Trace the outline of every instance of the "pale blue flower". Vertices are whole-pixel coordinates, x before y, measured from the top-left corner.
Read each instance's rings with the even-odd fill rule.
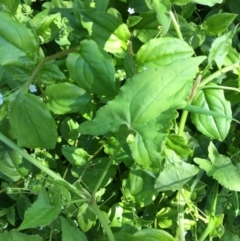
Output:
[[[134,8],[129,7],[127,11],[130,13],[128,14],[134,14],[135,12]]]
[[[31,84],[29,87],[30,92],[32,93],[37,92],[37,89],[35,85]]]

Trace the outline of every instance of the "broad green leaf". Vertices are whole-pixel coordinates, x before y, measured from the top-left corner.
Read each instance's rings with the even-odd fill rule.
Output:
[[[89,155],[84,149],[75,147],[76,146],[63,146],[62,148],[62,152],[63,154],[70,163],[74,166],[81,166],[85,165],[87,161],[88,161],[90,156]]]
[[[127,19],[127,23],[128,27],[133,27],[134,26],[142,20],[142,18],[138,16],[129,16],[128,21]]]
[[[6,12],[8,12],[12,15],[16,15],[15,14],[18,8],[18,6],[20,2],[20,0],[0,0],[0,4],[3,4],[4,7]]]
[[[186,157],[190,155],[192,152],[191,148],[189,146],[186,141],[186,139],[182,136],[177,135],[175,134],[171,134],[166,138],[166,142],[165,143],[168,148],[175,151],[178,155],[182,157]]]
[[[24,215],[24,219],[22,223],[18,229],[20,230],[32,228],[37,228],[41,226],[45,226],[51,224],[53,220],[55,220],[61,211],[61,206],[54,206],[50,205],[47,193],[45,189],[41,189],[38,196],[37,200],[33,203],[31,207],[27,209]]]
[[[115,73],[114,64],[112,58],[105,52],[100,49],[94,41],[90,40],[85,40],[80,43],[80,48],[79,53],[72,53],[68,55],[67,60],[67,66],[69,70],[71,78],[82,88],[86,90],[87,92],[96,94],[105,95],[111,97],[115,96],[117,92],[116,87],[115,79],[114,77]]]
[[[88,241],[84,233],[79,230],[76,225],[71,219],[67,219],[63,217],[61,217],[62,236],[62,241]]]
[[[134,8],[135,12],[140,13],[147,12],[151,6],[152,0],[129,0],[124,2],[128,2],[129,7]]]
[[[44,64],[44,65],[39,72],[38,77],[40,79],[47,82],[51,79],[58,80],[66,79],[64,74],[57,65],[56,63],[52,62],[48,62]]]
[[[208,149],[210,161],[205,159],[195,158],[194,157],[194,162],[198,164],[199,165],[201,169],[205,170],[208,176],[212,177],[216,180],[223,186],[228,189],[234,191],[240,191],[240,184],[239,186],[240,179],[240,175],[239,168],[233,165],[231,159],[223,155],[219,154],[216,148],[212,142],[210,142]]]
[[[87,232],[93,226],[96,221],[97,218],[94,212],[90,209],[89,208],[87,203],[85,203],[79,208],[77,217],[78,223],[80,227],[83,232]]]
[[[196,166],[180,160],[178,156],[172,151],[167,151],[166,163],[165,163],[163,171],[161,171],[155,183],[154,187],[158,192],[173,190],[171,191],[179,190],[181,189],[183,185],[193,178],[199,171],[199,168]]]
[[[227,33],[219,37],[214,40],[211,46],[210,51],[208,58],[208,63],[211,68],[212,66],[212,62],[215,61],[219,69],[221,68],[224,63],[225,59],[225,58],[230,50],[231,49],[232,39],[235,33],[236,29],[237,28],[233,29]]]
[[[38,235],[28,235],[24,233],[22,233],[15,229],[10,230],[12,231],[0,233],[0,240],[9,241],[34,241],[32,240],[37,241],[43,241],[42,237],[41,237]]]
[[[222,33],[227,30],[227,29],[234,20],[236,18],[237,14],[227,13],[217,13],[219,14],[215,14],[206,19],[202,24],[203,28],[205,28],[208,34],[211,35],[217,35]]]
[[[125,198],[128,198],[128,195],[132,195],[135,199],[138,204],[142,207],[146,206],[151,204],[153,199],[157,194],[156,190],[153,189],[155,179],[146,173],[144,170],[138,168],[136,169],[132,169],[130,170],[125,189],[126,194],[124,194]]]
[[[171,23],[171,19],[169,13],[171,9],[171,4],[170,0],[160,0],[162,1],[157,0],[153,0],[153,1],[152,5],[154,10],[156,11],[157,17],[158,20],[161,25],[161,31],[163,35],[167,34],[168,31]]]
[[[194,2],[200,4],[200,5],[204,5],[211,6],[209,7],[216,5],[214,4],[219,4],[223,2],[223,0],[193,0]]]
[[[109,101],[107,105],[103,107],[98,111],[94,120],[86,122],[80,125],[79,130],[81,134],[102,135],[111,132],[116,132],[121,125],[126,125],[134,137],[129,144],[133,157],[137,163],[144,166],[144,168],[148,168],[153,165],[159,169],[159,162],[161,150],[161,144],[168,132],[168,130],[172,125],[171,121],[177,117],[176,109],[184,106],[184,102],[187,98],[190,92],[191,85],[199,64],[204,58],[200,57],[198,58],[189,58],[176,61],[171,64],[165,66],[161,66],[157,69],[151,69],[142,72],[135,76],[124,85],[113,101]]]
[[[133,33],[135,37],[137,37],[141,42],[145,43],[152,39],[152,38],[156,37],[159,32],[158,26],[159,28],[159,23],[156,17],[156,12],[154,11],[148,11],[150,12],[145,12],[139,15],[143,19],[136,25],[135,25]]]
[[[149,68],[154,68],[172,63],[174,61],[179,59],[188,58],[192,56],[194,52],[192,48],[184,41],[176,38],[164,37],[162,38],[152,39],[148,42],[146,44],[142,45],[138,52],[136,56],[137,63],[139,68],[144,67],[142,66]]]
[[[103,11],[103,12],[107,10],[109,2],[109,0],[103,0],[105,1],[99,0],[93,0],[95,1],[89,0],[85,0],[83,1],[85,4],[86,9],[93,9],[97,11]]]
[[[213,111],[226,116],[228,118],[221,117],[217,117],[206,115],[195,113],[191,113],[191,117],[194,124],[199,131],[208,137],[216,139],[220,141],[224,140],[228,133],[230,128],[231,120],[229,117],[232,117],[231,105],[230,102],[225,99],[223,90],[219,89],[202,89],[198,93],[191,104],[198,106],[207,110]]]
[[[49,110],[56,114],[63,114],[68,113],[77,112],[83,107],[91,100],[91,96],[87,93],[81,88],[73,84],[65,82],[65,83],[54,84],[48,87],[47,88],[45,92],[46,96],[48,97],[48,101],[47,106]]]
[[[109,13],[97,11],[85,11],[81,10],[81,21],[83,26],[87,29],[91,39],[95,41],[101,47],[106,51],[112,53],[118,53],[120,54],[127,50],[127,42],[130,37],[130,33],[126,25],[122,23],[119,19]]]
[[[0,146],[0,177],[4,179],[11,182],[16,182],[28,175],[31,171],[32,165],[27,161],[17,152],[2,144]]]
[[[136,237],[137,238],[136,241],[147,241],[145,240],[157,241],[161,240],[162,241],[176,241],[176,239],[167,232],[163,230],[155,229],[147,228],[149,229],[143,229],[133,234],[134,241]]]
[[[15,134],[17,138],[17,142],[19,146],[23,147],[34,148],[45,148],[50,149],[54,148],[57,140],[57,136],[56,125],[54,120],[48,110],[46,106],[39,98],[34,95],[26,93],[20,93],[15,96],[15,99],[11,102],[10,106],[10,110],[8,114],[9,120]]]
[[[0,12],[0,20],[1,24],[0,33],[0,64],[3,65],[14,63],[20,58],[27,59],[27,57],[33,59],[35,54],[38,52],[38,43],[36,39],[34,34],[30,30],[22,24],[15,21],[8,15]]]

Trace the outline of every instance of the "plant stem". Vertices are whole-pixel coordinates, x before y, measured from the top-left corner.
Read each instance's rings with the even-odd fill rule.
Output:
[[[178,214],[178,218],[179,232],[179,241],[185,241],[185,237],[184,220],[184,209],[185,203],[183,195],[184,189],[181,189],[178,194],[179,196]]]
[[[109,239],[109,241],[115,241],[115,238],[108,224],[108,221],[107,221],[102,213],[102,212],[99,208],[95,202],[94,200],[92,204],[90,207],[92,209],[99,219],[99,220],[103,227],[106,232],[107,235]]]
[[[178,36],[179,39],[183,40],[183,36],[182,36],[178,22],[177,22],[175,17],[172,11],[169,12],[169,13],[174,27]]]
[[[210,234],[214,227],[214,222],[215,224],[214,220],[216,208],[217,201],[218,189],[218,184],[216,181],[213,187],[212,195],[211,212],[209,221],[207,227],[204,231],[200,237],[198,241],[204,241],[209,234]]]
[[[114,153],[109,160],[107,165],[104,169],[96,185],[92,194],[93,197],[95,197],[95,195],[99,188],[109,169],[111,166],[113,161],[116,157],[116,156],[119,151],[121,147],[121,142],[116,149]]]
[[[19,147],[13,142],[4,135],[1,132],[0,135],[0,141],[4,142],[4,143],[15,151],[17,152],[23,157],[31,163],[47,174],[55,180],[61,181],[62,182],[69,187],[69,190],[73,191],[77,196],[85,198],[88,197],[90,197],[90,195],[87,191],[83,189],[84,195],[74,186],[65,180],[58,174],[54,172],[50,169],[47,167],[43,165],[36,159],[30,155],[25,151]]]
[[[204,86],[208,83],[210,82],[224,73],[226,73],[230,71],[235,69],[240,66],[240,63],[237,63],[230,65],[215,72],[209,76],[202,80],[202,81],[199,85],[199,87],[203,87]]]
[[[48,62],[64,56],[76,50],[78,48],[76,47],[74,48],[73,48],[66,50],[63,51],[50,56],[46,57],[45,58],[41,60],[33,72],[29,80],[26,82],[27,83],[24,85],[28,87],[33,81],[36,77],[39,72],[46,62]]]

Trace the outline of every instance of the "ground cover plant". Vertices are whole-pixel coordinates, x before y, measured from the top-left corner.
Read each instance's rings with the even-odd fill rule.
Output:
[[[97,241],[202,241],[207,240],[240,241],[239,195],[240,189],[240,139],[239,119],[240,115],[239,76],[239,24],[240,0],[74,0],[70,1],[54,0],[43,1],[31,0],[0,0],[0,221],[0,240],[30,241]]]

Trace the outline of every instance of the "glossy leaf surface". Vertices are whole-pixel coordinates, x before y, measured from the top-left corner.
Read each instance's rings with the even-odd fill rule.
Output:
[[[177,117],[176,109],[184,105],[184,102],[189,94],[193,77],[195,76],[197,67],[203,58],[191,58],[173,62],[175,63],[156,69],[150,69],[141,73],[128,82],[121,88],[120,92],[116,98],[98,111],[96,118],[92,121],[87,122],[80,125],[79,130],[81,134],[101,135],[111,131],[115,132],[119,129],[120,125],[126,125],[128,129],[132,131],[135,135],[134,140],[129,144],[135,161],[146,168],[158,165],[161,149],[160,147],[167,134],[166,130],[171,127],[171,121]],[[168,87],[168,91],[164,90]]]

